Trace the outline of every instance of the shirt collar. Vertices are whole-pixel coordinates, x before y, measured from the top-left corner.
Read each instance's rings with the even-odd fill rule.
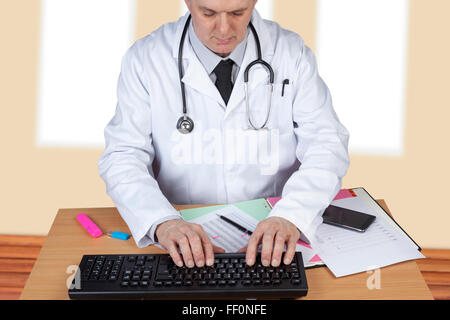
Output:
[[[236,48],[232,51],[230,55],[224,58],[223,58],[216,54],[204,45],[197,36],[194,30],[193,26],[191,21],[188,31],[189,39],[195,53],[202,64],[205,68],[208,74],[211,74],[215,68],[220,62],[222,60],[232,59],[236,65],[240,68],[243,61],[246,48],[249,31],[247,30],[246,36],[242,42],[238,44]]]

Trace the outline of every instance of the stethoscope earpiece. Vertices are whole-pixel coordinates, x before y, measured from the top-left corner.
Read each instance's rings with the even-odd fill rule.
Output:
[[[194,123],[192,119],[185,115],[184,115],[178,120],[177,124],[177,128],[180,133],[184,134],[188,134],[192,132],[194,128]]]

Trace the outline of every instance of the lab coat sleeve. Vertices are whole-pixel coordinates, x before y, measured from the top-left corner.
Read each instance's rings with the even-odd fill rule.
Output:
[[[104,130],[106,147],[98,162],[98,167],[100,175],[105,182],[107,194],[111,197],[122,217],[127,224],[139,248],[155,243],[154,233],[157,223],[171,219],[181,219],[180,214],[173,207],[162,193],[154,176],[152,165],[155,155],[152,139],[151,110],[149,94],[145,86],[146,81],[138,41],[127,52],[123,59],[117,89],[118,101],[115,114]]]
[[[282,199],[276,203],[269,216],[272,217],[276,216],[285,218],[297,226],[302,235],[302,239],[311,242],[314,238],[316,230],[323,220],[321,216],[340,189],[342,184],[342,179],[349,167],[348,143],[349,134],[345,127],[341,124],[333,108],[330,92],[318,73],[318,69],[313,52],[306,46],[302,45],[302,53],[297,64],[293,95],[293,110],[294,132],[297,140],[296,155],[301,164],[300,168],[292,174],[286,183],[282,191]]]

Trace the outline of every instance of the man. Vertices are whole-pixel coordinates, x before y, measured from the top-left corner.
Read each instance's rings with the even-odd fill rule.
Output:
[[[193,132],[185,135],[177,132],[175,125],[180,116],[182,103],[178,65],[179,46],[188,15],[176,22],[167,24],[134,44],[124,58],[118,86],[118,103],[115,115],[105,130],[106,149],[99,162],[99,171],[107,186],[107,190],[130,229],[139,248],[158,242],[167,250],[177,265],[198,266],[213,265],[214,252],[224,252],[221,248],[215,247],[201,226],[183,221],[171,203],[228,203],[282,194],[282,199],[275,205],[267,219],[259,223],[245,248],[247,265],[253,265],[260,243],[262,264],[277,266],[282,262],[290,264],[295,252],[295,246],[301,235],[311,240],[317,227],[322,221],[321,215],[340,189],[342,179],[348,168],[348,132],[340,123],[333,109],[330,93],[318,74],[314,56],[297,34],[283,29],[273,22],[262,20],[254,8],[258,0],[185,0],[192,17],[183,47],[183,77],[189,116],[196,120]],[[257,58],[257,44],[249,26],[251,20],[260,39],[262,58],[272,66],[275,74],[273,93],[267,85],[268,73],[263,66],[256,67],[250,74],[250,112],[246,112],[246,102],[243,83],[244,71],[248,64]],[[242,130],[251,121],[262,123],[267,113],[269,130]],[[233,154],[238,156],[247,155],[252,147],[257,157],[240,162],[223,160]],[[269,170],[264,171],[261,158],[264,152],[275,163]],[[270,151],[265,150],[267,141],[270,145]],[[266,109],[271,100],[270,114]],[[284,261],[280,261],[285,248]]]

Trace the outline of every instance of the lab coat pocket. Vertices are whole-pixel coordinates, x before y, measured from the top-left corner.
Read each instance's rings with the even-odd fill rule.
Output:
[[[294,126],[293,119],[292,94],[291,89],[293,84],[275,84],[274,87],[272,99],[272,108],[271,115],[273,128],[275,128],[279,130],[280,135],[289,134],[293,134],[293,130]]]
[[[291,93],[291,85],[284,85],[284,91],[283,88],[283,84],[274,84],[272,90],[270,85],[261,85],[254,89],[249,98],[249,111],[248,113],[246,104],[244,109],[246,122],[244,126],[249,129],[258,129],[264,126],[265,128],[278,130],[279,134],[288,134],[293,132],[292,100]]]

